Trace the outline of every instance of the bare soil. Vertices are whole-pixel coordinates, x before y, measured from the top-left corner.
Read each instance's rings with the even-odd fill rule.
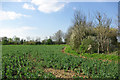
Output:
[[[77,76],[85,78],[86,77],[87,79],[87,76],[82,74],[83,73],[79,74],[78,74],[73,71],[69,70],[67,71],[54,69],[50,68],[48,68],[44,69],[45,72],[49,72],[56,76],[56,78],[73,78],[73,76]]]

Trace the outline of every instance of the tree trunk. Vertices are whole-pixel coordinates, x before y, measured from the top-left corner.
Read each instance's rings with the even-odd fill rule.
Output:
[[[104,52],[103,46],[104,46],[102,42],[101,44],[102,52]]]
[[[109,53],[109,40],[107,38],[107,53]]]
[[[98,54],[99,52],[99,41],[98,43]]]

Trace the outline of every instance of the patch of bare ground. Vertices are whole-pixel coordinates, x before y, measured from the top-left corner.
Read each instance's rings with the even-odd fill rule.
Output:
[[[65,46],[62,50],[63,53],[70,55],[77,57],[79,56],[76,56],[70,53],[66,53],[65,51],[66,47]],[[103,60],[101,61],[105,62],[107,61],[112,62],[112,60],[104,59],[105,60],[101,59],[97,59],[99,60]],[[87,57],[80,55],[80,58],[87,58]],[[118,63],[118,61],[115,61],[115,63]],[[88,58],[91,59],[95,59],[93,58]]]
[[[67,71],[54,69],[52,68],[45,68],[44,70],[45,72],[49,72],[56,76],[56,78],[73,78],[73,76],[77,76],[85,78],[86,77],[87,79],[87,76],[82,74],[83,73],[79,74],[78,74],[73,71],[69,70]]]
[[[79,74],[71,70],[66,70],[68,71],[62,70],[61,70],[50,68],[42,68],[46,74],[47,73],[49,72],[56,76],[56,78],[73,78],[73,76],[77,77],[77,76],[85,78],[88,78],[88,76],[84,75],[84,73]],[[29,53],[28,59],[31,61],[36,62],[36,59],[31,57],[31,55]],[[41,76],[39,73],[38,76]],[[35,68],[36,67],[32,68],[35,69]],[[39,68],[38,70],[40,70]],[[31,71],[30,70],[30,72],[31,72]]]

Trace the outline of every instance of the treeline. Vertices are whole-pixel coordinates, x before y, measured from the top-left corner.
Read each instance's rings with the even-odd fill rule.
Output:
[[[16,45],[20,44],[19,45],[23,44],[24,45],[33,45],[48,44],[46,45],[53,44],[66,44],[66,43],[71,46],[72,49],[79,53],[111,53],[115,51],[117,51],[118,47],[117,42],[117,29],[112,27],[111,28],[112,19],[108,18],[107,15],[103,14],[99,12],[96,13],[95,18],[94,20],[88,19],[86,15],[81,13],[80,11],[76,11],[74,15],[73,24],[68,30],[66,33],[64,33],[60,30],[56,32],[53,36],[48,38],[41,41],[40,38],[36,38],[36,40],[31,40],[28,36],[26,40],[18,38],[18,37],[11,38],[3,37],[2,40],[2,44],[4,45],[8,45],[12,44]]]
[[[65,44],[64,39],[64,33],[60,30],[58,31],[52,36],[50,36],[50,37],[43,40],[40,40],[40,37],[38,37],[34,40],[29,37],[26,37],[26,39],[20,39],[20,38],[15,36],[12,38],[2,37],[1,41],[2,43],[2,45],[39,45],[43,44],[44,45],[48,45],[61,44]]]
[[[67,44],[71,46],[72,49],[79,53],[111,53],[115,51],[117,51],[118,48],[117,43],[117,29],[112,27],[111,26],[112,19],[108,18],[106,15],[99,12],[96,13],[95,18],[94,20],[87,19],[87,15],[86,17],[84,13],[83,15],[80,11],[76,11],[74,15],[73,26],[71,26],[68,30],[66,37],[67,41]]]

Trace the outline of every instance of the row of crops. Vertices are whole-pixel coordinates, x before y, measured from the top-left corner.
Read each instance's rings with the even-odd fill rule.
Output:
[[[3,78],[34,78],[32,77],[41,78],[55,78],[55,76],[53,74],[49,73],[45,73],[43,70],[43,69],[48,68],[58,69],[68,71],[66,70],[71,70],[75,72],[81,74],[79,73],[84,73],[84,75],[86,75],[90,78],[114,78],[118,79],[119,77],[118,68],[118,64],[114,62],[104,62],[100,60],[93,60],[82,58],[76,57],[62,53],[61,50],[64,46],[58,45],[45,45],[37,46],[35,45],[31,46],[27,45],[21,46],[23,45],[16,46],[18,45],[14,46],[10,45],[12,46],[3,46],[3,61],[2,66],[3,70],[2,74]]]
[[[45,78],[49,77],[54,78],[56,77],[50,73],[46,73],[42,70],[41,69],[39,70],[36,68],[37,64],[38,63],[34,63],[31,59],[30,61],[28,53],[29,55],[30,53],[29,54],[30,50],[33,50],[27,46],[26,47],[18,46],[3,46],[3,52],[2,59],[3,57],[2,64],[2,71],[3,69],[2,74],[2,78],[6,79],[7,78],[11,79],[12,78],[19,78],[23,79],[32,78]]]

